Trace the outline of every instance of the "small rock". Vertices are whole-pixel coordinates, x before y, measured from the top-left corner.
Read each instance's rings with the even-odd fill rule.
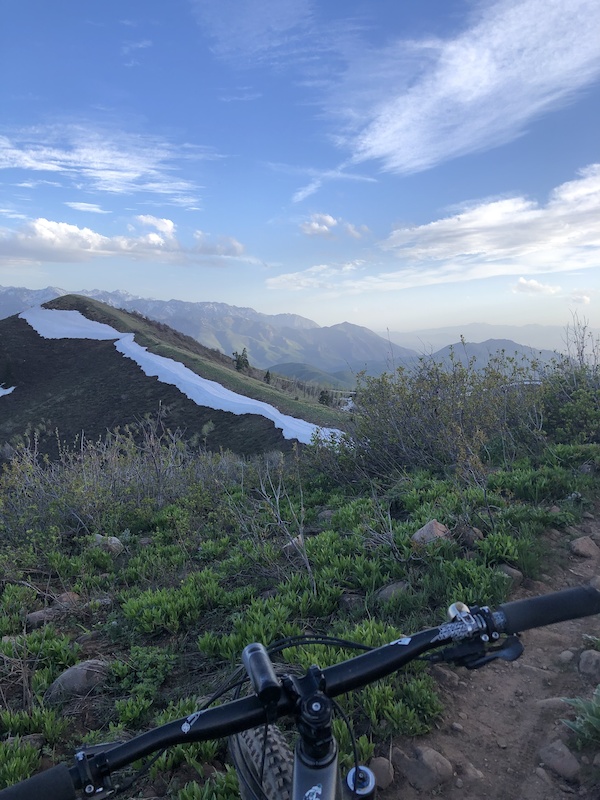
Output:
[[[559,655],[557,661],[562,664],[566,665],[570,663],[574,659],[575,655],[572,651],[568,650],[563,650]]]
[[[596,558],[600,557],[600,548],[595,543],[590,536],[584,536],[573,540],[570,544],[570,549],[573,554],[585,558]]]
[[[48,607],[46,608],[26,614],[26,625],[29,630],[37,629],[54,620],[60,613],[58,609]]]
[[[481,530],[475,527],[470,527],[463,531],[461,535],[461,539],[467,547],[474,548],[477,542],[483,540],[484,536]]]
[[[549,513],[554,514],[558,514],[560,513],[560,509],[557,505],[553,505],[549,510]]]
[[[421,791],[429,791],[450,780],[453,776],[453,768],[451,764],[442,754],[426,746],[419,746],[414,749],[415,757],[409,757],[399,747],[394,747],[392,751],[392,761],[394,766],[408,781],[413,787]]]
[[[364,608],[365,598],[361,595],[348,592],[343,594],[342,594],[339,600],[339,606],[340,610],[350,613],[359,608]]]
[[[565,711],[565,704],[564,700],[560,697],[551,697],[547,698],[537,699],[534,704],[539,708],[543,710],[556,711]]]
[[[592,650],[585,650],[580,654],[579,665],[579,670],[581,674],[593,680],[596,684],[600,683],[600,651]]]
[[[424,545],[428,544],[439,539],[450,539],[451,537],[449,529],[444,525],[435,519],[433,519],[413,534],[411,538],[413,542]]]
[[[600,768],[600,753],[597,753],[594,758],[592,764],[592,766],[596,768]]]
[[[519,570],[507,564],[501,564],[496,567],[497,571],[501,572],[511,579],[512,585],[512,589],[514,589],[521,585],[523,581],[523,573]]]
[[[462,789],[464,785],[464,781],[460,778],[457,778],[455,782],[455,784],[456,788],[461,789]]]
[[[589,520],[594,520],[595,518],[593,514],[587,511],[585,511],[582,516],[583,516],[584,519]]]
[[[64,701],[76,696],[85,696],[105,681],[108,671],[108,664],[98,659],[91,659],[75,665],[64,671],[48,688],[43,699],[50,704]]]
[[[410,584],[405,581],[397,581],[379,589],[374,595],[377,601],[382,602],[387,602],[398,596],[403,594],[410,588]]]
[[[465,762],[461,767],[461,773],[469,782],[484,779],[484,774],[469,762]]]
[[[100,534],[94,534],[94,543],[114,555],[119,555],[125,548],[123,544],[119,538],[114,536],[104,536]]]
[[[39,733],[34,733],[32,734],[26,734],[18,737],[12,736],[8,737],[5,741],[12,742],[18,741],[22,744],[27,744],[33,747],[40,752],[46,743],[46,740],[43,734]]]
[[[464,728],[460,723],[454,722],[450,726],[453,731],[460,732],[464,731]]]
[[[77,593],[69,591],[70,592],[65,592],[59,595],[55,598],[54,605],[55,608],[66,609],[72,608],[77,605],[80,600],[80,597]]]
[[[330,509],[324,509],[318,513],[317,517],[320,522],[330,522],[334,514],[334,511]]]
[[[433,678],[445,687],[453,689],[457,687],[460,682],[460,678],[458,674],[448,667],[437,664],[431,667],[429,671]]]
[[[377,787],[384,790],[392,784],[394,779],[394,769],[392,764],[386,757],[376,757],[371,759],[368,765],[373,772],[375,777]]]
[[[536,775],[542,779],[548,786],[553,786],[553,782],[551,777],[545,769],[541,767],[537,767],[535,771]]]
[[[563,742],[559,740],[555,741],[540,749],[539,756],[544,765],[561,777],[567,780],[574,780],[577,776],[580,770],[580,766],[577,760],[573,754]]]

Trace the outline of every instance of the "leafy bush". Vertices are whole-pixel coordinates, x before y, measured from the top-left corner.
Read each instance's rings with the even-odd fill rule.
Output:
[[[582,698],[568,699],[563,700],[577,710],[577,717],[574,721],[570,720],[563,720],[564,724],[577,734],[582,743],[600,745],[600,685],[596,687],[591,699],[587,700]]]
[[[40,752],[30,744],[22,743],[18,736],[8,741],[0,742],[0,790],[30,777],[40,767]]]
[[[336,447],[322,447],[319,454],[329,470],[346,478],[364,476],[387,482],[402,469],[428,468],[443,471],[451,469],[462,479],[468,481],[478,480],[484,471],[484,462],[493,457],[509,465],[518,455],[537,449],[541,436],[541,420],[538,407],[538,391],[535,381],[537,365],[500,354],[479,370],[474,359],[463,364],[455,352],[446,365],[424,356],[413,369],[399,368],[395,373],[376,377],[360,376],[347,434]]]

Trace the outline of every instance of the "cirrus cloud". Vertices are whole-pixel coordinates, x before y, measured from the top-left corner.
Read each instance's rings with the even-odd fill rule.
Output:
[[[598,45],[598,31],[600,27],[600,5],[594,0],[500,0],[475,6],[476,16],[470,26],[453,38],[390,43],[366,64],[367,75],[371,77],[373,93],[366,92],[364,72],[359,77],[346,76],[341,102],[332,104],[348,116],[349,132],[338,142],[352,150],[354,162],[377,158],[389,172],[410,173],[426,169],[451,158],[504,144],[523,134],[532,120],[573,100],[574,95],[595,80],[600,73],[600,49]],[[381,75],[386,73],[393,78],[382,83]]]

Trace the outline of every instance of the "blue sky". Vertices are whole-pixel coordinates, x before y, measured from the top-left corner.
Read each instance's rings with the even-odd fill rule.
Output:
[[[328,326],[345,320],[380,330],[404,330],[474,322],[568,324],[574,311],[600,327],[600,4],[595,0],[376,0],[52,0],[3,0],[0,22],[0,286],[122,289],[143,297],[224,302],[269,313],[296,312]]]

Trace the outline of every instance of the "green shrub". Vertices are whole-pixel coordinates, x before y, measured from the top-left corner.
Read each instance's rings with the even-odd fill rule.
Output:
[[[32,609],[37,600],[37,593],[33,587],[24,585],[7,583],[0,597],[0,636],[17,634],[23,631],[26,613]]]
[[[34,746],[21,742],[19,736],[7,741],[0,742],[0,790],[31,777],[40,765],[40,753]]]
[[[20,736],[35,733],[41,733],[49,745],[54,745],[63,737],[69,726],[69,720],[60,717],[55,710],[36,705],[30,711],[11,711],[7,709],[0,711],[0,733],[10,736]]]
[[[237,776],[234,769],[226,764],[225,772],[219,772],[212,776],[202,785],[195,782],[186,784],[184,788],[179,791],[178,796],[178,800],[239,800],[239,788]]]
[[[600,744],[600,684],[596,688],[590,700],[586,700],[582,698],[568,699],[564,698],[564,701],[573,707],[577,711],[577,716],[575,720],[562,720],[568,727],[577,734],[582,743],[596,745]]]

